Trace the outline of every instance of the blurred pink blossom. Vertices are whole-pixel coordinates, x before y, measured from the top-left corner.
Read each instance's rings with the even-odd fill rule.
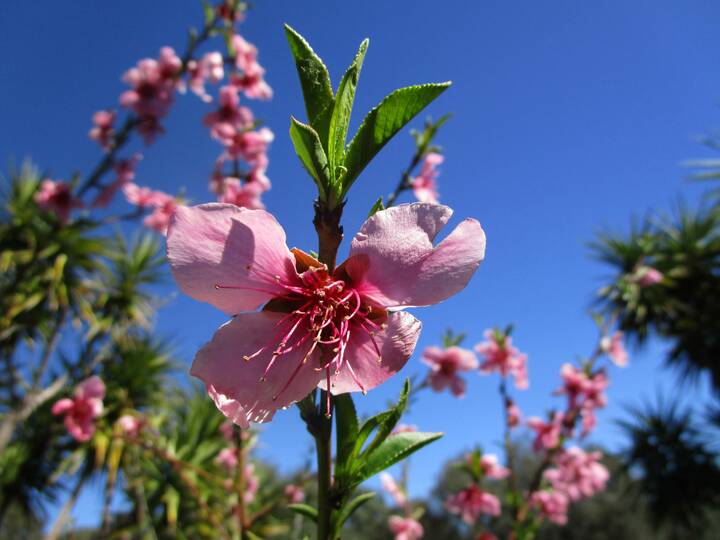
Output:
[[[623,340],[624,333],[620,331],[616,331],[611,337],[605,336],[601,339],[600,346],[601,350],[611,359],[614,364],[620,367],[625,367],[628,362],[628,354],[625,348]]]
[[[143,420],[133,415],[127,414],[118,417],[117,423],[120,427],[122,431],[128,438],[133,438],[137,437],[140,433],[142,429],[144,424]]]
[[[257,61],[258,52],[256,47],[248,42],[238,34],[232,36],[231,42],[236,55],[236,67],[241,71],[241,75],[234,75],[231,79],[232,84],[236,86],[242,90],[248,98],[255,99],[262,99],[266,100],[272,98],[272,90],[269,85],[265,82],[264,77],[265,70]]]
[[[506,404],[506,409],[507,421],[508,427],[512,428],[518,426],[521,420],[521,412],[519,408],[512,400],[508,400]]]
[[[533,448],[536,452],[542,449],[551,449],[557,447],[560,441],[560,437],[564,416],[562,412],[554,412],[551,422],[546,422],[538,417],[529,417],[526,422],[528,426],[536,432],[536,437],[533,444]]]
[[[261,196],[264,191],[263,187],[258,182],[250,182],[242,183],[238,178],[228,177],[222,181],[222,192],[218,198],[218,202],[232,204],[241,207],[253,209],[263,209],[264,205],[260,199]]]
[[[53,211],[61,222],[65,223],[69,218],[70,213],[73,208],[78,208],[83,207],[82,201],[74,196],[69,185],[61,181],[54,181],[50,179],[45,179],[40,184],[39,189],[35,194],[34,199],[40,208],[47,210]]]
[[[115,172],[117,176],[115,181],[104,187],[92,203],[93,207],[103,207],[108,205],[117,191],[130,182],[135,178],[135,171],[137,164],[142,158],[142,154],[135,153],[131,158],[117,161],[114,167]]]
[[[638,268],[633,277],[634,281],[642,288],[648,287],[662,282],[664,276],[661,272],[654,268],[649,266],[642,266]]]
[[[417,426],[413,425],[405,424],[399,424],[393,429],[392,434],[397,434],[409,432],[417,432],[418,430]]]
[[[95,112],[92,119],[93,125],[89,133],[89,137],[100,145],[102,149],[109,150],[111,145],[114,133],[114,127],[113,127],[116,117],[116,112],[109,110],[102,110]]]
[[[61,399],[54,404],[51,413],[56,416],[63,414],[66,428],[72,437],[79,442],[85,442],[91,439],[96,430],[95,421],[103,412],[103,399],[105,395],[105,385],[99,377],[91,376],[78,384],[74,391],[73,397]]]
[[[519,389],[526,389],[528,386],[527,361],[527,355],[523,354],[516,348],[512,344],[512,338],[509,336],[499,336],[497,332],[492,330],[485,330],[486,341],[478,344],[475,347],[476,352],[486,358],[480,366],[480,372],[484,374],[498,372],[503,377],[510,375],[514,376],[515,386]]]
[[[424,530],[422,526],[417,520],[410,518],[406,518],[394,515],[389,518],[388,523],[389,529],[394,535],[394,540],[418,540],[424,536]]]
[[[452,513],[459,514],[465,523],[471,525],[475,523],[480,515],[500,516],[500,502],[496,496],[482,490],[474,484],[469,487],[447,498],[446,505],[447,510]]]
[[[384,491],[390,496],[397,506],[402,507],[407,503],[407,498],[405,494],[392,477],[392,476],[385,472],[380,475],[381,484]]]
[[[567,524],[567,515],[569,503],[567,496],[562,492],[542,490],[532,493],[530,500],[531,505],[538,509],[540,513],[553,522],[559,525],[563,525]]]
[[[571,447],[558,453],[553,459],[554,467],[546,470],[543,475],[550,483],[555,491],[565,494],[570,500],[575,501],[585,497],[589,497],[596,493],[604,490],[609,477],[608,469],[598,461],[602,458],[602,452],[586,452],[578,447]]]
[[[472,351],[455,346],[443,349],[431,345],[422,352],[422,361],[431,368],[429,377],[430,387],[438,393],[447,388],[457,397],[464,396],[466,385],[465,380],[459,376],[459,372],[475,370],[478,366],[478,361]]]
[[[425,155],[419,175],[411,180],[410,184],[418,201],[423,202],[438,203],[438,194],[436,190],[436,179],[439,174],[437,167],[444,161],[444,157],[440,154],[432,152]]]
[[[284,488],[284,493],[290,504],[297,504],[303,502],[305,498],[305,494],[304,490],[301,486],[293,484],[289,484]]]
[[[219,105],[217,109],[205,115],[203,122],[209,129],[212,137],[221,141],[230,140],[239,132],[248,130],[252,128],[254,124],[254,118],[251,110],[246,107],[240,105],[239,91],[236,87],[229,85],[221,87],[219,93]]]
[[[499,464],[498,457],[494,454],[484,454],[480,459],[480,467],[485,477],[493,479],[502,479],[507,477],[510,473],[509,469]]]
[[[171,47],[163,47],[157,60],[147,58],[139,61],[136,66],[130,69],[124,74],[123,79],[131,88],[120,95],[120,105],[134,111],[138,117],[140,122],[138,130],[144,137],[147,144],[151,143],[156,135],[163,131],[158,121],[167,114],[174,101],[175,91],[180,85],[179,76],[182,69],[182,61]]]

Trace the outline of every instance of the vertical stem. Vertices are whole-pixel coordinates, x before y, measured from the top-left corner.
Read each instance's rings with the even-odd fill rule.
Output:
[[[243,445],[243,434],[241,430],[238,426],[234,426],[234,432],[236,445],[237,457],[236,475],[235,479],[236,489],[238,500],[236,508],[236,516],[240,540],[244,540],[245,536],[246,523],[245,493],[246,489],[245,472],[245,451]]]
[[[516,481],[515,475],[516,475],[514,459],[514,451],[512,447],[510,432],[508,407],[512,403],[507,392],[506,378],[502,377],[499,389],[501,395],[504,414],[504,445],[506,457],[506,462],[510,473],[508,477],[507,484],[508,488],[513,495],[513,502],[511,506],[511,513],[515,513],[516,507],[515,496],[517,492]]]
[[[44,540],[57,540],[61,534],[64,526],[76,502],[85,481],[85,477],[79,476],[77,481],[69,497],[55,521],[49,533],[44,538]]]
[[[331,437],[332,429],[332,420],[321,413],[317,416],[317,429],[315,435],[317,456],[318,504],[317,540],[331,540],[331,516],[332,510],[330,502],[331,477],[332,459]],[[321,391],[320,408],[322,408],[326,398],[326,391]]]

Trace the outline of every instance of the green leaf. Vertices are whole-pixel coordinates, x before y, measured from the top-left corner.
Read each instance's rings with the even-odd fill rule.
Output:
[[[351,394],[347,393],[336,396],[333,398],[335,410],[336,434],[336,465],[335,474],[336,478],[343,475],[347,465],[352,456],[355,443],[358,433],[358,421],[356,411]]]
[[[370,500],[375,496],[375,492],[368,492],[359,495],[345,505],[342,508],[337,515],[334,528],[336,532],[336,538],[339,538],[339,534],[344,524],[358,508]]]
[[[328,150],[327,144],[330,121],[334,106],[334,96],[328,71],[325,65],[303,37],[289,26],[285,25],[286,34],[298,73],[303,93],[309,123],[318,134],[325,150]]]
[[[210,26],[215,18],[215,9],[207,0],[203,0],[202,5],[203,3],[203,7],[205,26]]]
[[[364,480],[373,476],[405,458],[430,443],[442,437],[443,433],[406,432],[393,435],[384,440],[373,452],[369,454],[365,460],[361,474]]]
[[[368,113],[348,147],[344,163],[348,171],[344,178],[342,195],[345,195],[356,178],[386,143],[403,127],[430,103],[450,86],[450,82],[440,83],[406,87],[396,90],[384,98],[381,103]]]
[[[410,380],[406,379],[397,404],[394,407],[387,411],[388,415],[379,423],[377,432],[375,436],[368,446],[363,452],[363,456],[368,456],[386,440],[399,421],[406,407],[410,390]]]
[[[318,514],[317,509],[313,507],[306,504],[298,503],[296,504],[290,504],[286,507],[296,513],[306,517],[316,522],[317,522]]]
[[[292,116],[291,119],[290,135],[296,152],[304,167],[315,181],[319,190],[319,195],[321,199],[325,199],[330,185],[328,164],[327,157],[324,151],[317,133],[311,126],[300,122]]]
[[[382,197],[379,197],[376,202],[375,202],[371,208],[369,213],[368,214],[368,218],[371,217],[381,210],[384,210],[385,208]]]
[[[330,123],[328,145],[328,155],[331,166],[331,175],[337,180],[336,168],[343,164],[347,133],[358,81],[364,58],[369,42],[366,38],[360,45],[356,56],[344,75],[338,87]]]

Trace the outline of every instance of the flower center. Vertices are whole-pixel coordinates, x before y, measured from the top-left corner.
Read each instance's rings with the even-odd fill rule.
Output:
[[[369,337],[377,355],[377,361],[381,362],[381,354],[375,335],[386,327],[383,321],[386,315],[384,311],[365,302],[360,293],[347,280],[330,275],[324,267],[310,267],[300,274],[300,283],[295,285],[282,282],[280,276],[263,275],[257,268],[254,272],[270,285],[279,285],[286,290],[286,294],[275,297],[266,304],[264,310],[286,313],[275,325],[276,332],[269,342],[251,354],[242,356],[245,361],[250,361],[263,355],[270,355],[270,359],[260,381],[264,381],[278,359],[292,351],[300,350],[304,352],[290,377],[273,398],[274,401],[288,388],[299,372],[317,350],[320,354],[319,364],[311,367],[318,371],[325,370],[328,391],[331,385],[331,369],[337,376],[344,367],[361,390],[366,391],[356,374],[352,364],[354,359],[348,358],[347,352],[351,337],[357,334]],[[222,285],[215,285],[219,289],[247,288]]]

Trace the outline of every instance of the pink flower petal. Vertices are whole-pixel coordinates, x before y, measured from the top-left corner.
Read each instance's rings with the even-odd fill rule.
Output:
[[[386,329],[376,334],[374,338],[381,355],[382,361],[378,362],[378,356],[370,336],[360,328],[354,329],[347,349],[343,366],[339,374],[331,373],[331,393],[336,395],[348,392],[366,391],[376,387],[401,369],[413,353],[421,328],[421,323],[407,312],[397,312],[388,316]],[[324,379],[318,384],[321,389],[328,389]],[[350,367],[355,375],[354,379]]]
[[[479,223],[472,219],[466,219],[455,228],[451,234],[434,248],[432,243],[435,237],[452,215],[452,210],[446,206],[426,203],[415,203],[394,207],[378,212],[368,219],[352,241],[347,270],[355,285],[362,294],[386,308],[398,308],[431,305],[446,299],[464,288],[484,257],[485,245],[485,235]]]
[[[271,420],[275,411],[305,397],[317,384],[324,373],[315,369],[319,364],[319,351],[310,357],[306,363],[301,363],[309,347],[301,346],[277,358],[268,372],[265,380],[261,382],[277,343],[278,323],[286,314],[265,311],[240,314],[221,327],[209,342],[196,355],[190,373],[201,379],[206,385],[210,396],[222,412],[234,422],[244,428],[249,427],[249,422],[266,422]],[[269,344],[266,350],[247,361],[242,357],[251,355]],[[291,378],[292,382],[284,388]]]
[[[63,398],[53,404],[51,411],[53,415],[63,414],[68,411],[72,409],[74,404],[73,400],[67,398]]]
[[[75,392],[76,396],[88,399],[96,398],[102,400],[105,395],[105,385],[99,376],[92,376],[80,382]],[[99,403],[102,407],[102,402]]]
[[[195,299],[207,302],[230,315],[255,309],[275,297],[282,297],[288,291],[280,284],[293,285],[298,283],[293,257],[286,245],[285,232],[272,215],[262,210],[251,210],[227,204],[212,203],[193,207],[178,207],[171,221],[167,242],[168,256],[175,280],[184,292]]]

